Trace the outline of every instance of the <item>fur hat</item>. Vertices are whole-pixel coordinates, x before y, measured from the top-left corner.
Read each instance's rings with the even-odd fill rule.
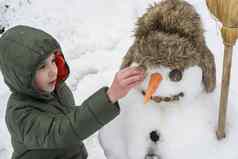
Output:
[[[198,14],[195,10],[192,5],[182,0],[163,0],[159,3],[156,3],[150,7],[144,15],[138,19],[137,26],[135,33],[135,39],[134,43],[130,48],[124,57],[122,62],[121,69],[131,65],[134,61],[147,69],[154,66],[162,65],[174,69],[178,69],[182,71],[187,68],[192,66],[197,65],[202,69],[203,75],[203,81],[206,91],[210,92],[214,90],[216,83],[216,73],[214,57],[206,45],[203,34],[203,30],[200,18]]]

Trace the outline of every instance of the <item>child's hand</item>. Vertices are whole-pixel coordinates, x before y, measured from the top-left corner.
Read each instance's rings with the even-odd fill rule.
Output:
[[[136,86],[141,83],[144,79],[144,70],[140,68],[136,67],[127,67],[129,68],[125,68],[116,73],[116,74],[112,83],[111,87],[108,89],[107,94],[112,102],[114,103],[115,102],[119,99],[125,96],[126,96],[130,89]]]

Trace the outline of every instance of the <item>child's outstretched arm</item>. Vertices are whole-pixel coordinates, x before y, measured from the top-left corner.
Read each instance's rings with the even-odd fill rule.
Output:
[[[116,101],[126,95],[129,90],[141,82],[143,78],[143,71],[140,71],[135,68],[127,68],[118,72],[115,77],[110,88],[106,87],[101,88],[81,104],[81,106],[76,107],[67,113],[53,114],[43,109],[48,109],[47,107],[40,104],[19,102],[18,97],[13,95],[11,96],[8,104],[6,121],[9,129],[18,137],[18,144],[20,144],[23,149],[50,149],[67,147],[76,144],[81,144],[82,140],[88,137],[116,117],[119,113],[119,105]],[[69,98],[70,94],[64,94],[65,98]],[[67,92],[64,88],[61,92]],[[54,107],[54,105],[49,105],[49,107]]]

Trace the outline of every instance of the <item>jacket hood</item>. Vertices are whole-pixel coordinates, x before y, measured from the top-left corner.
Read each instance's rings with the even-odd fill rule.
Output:
[[[25,95],[29,95],[36,98],[41,99],[49,99],[53,97],[51,93],[39,93],[33,84],[34,79],[37,68],[40,63],[44,60],[52,53],[56,50],[61,50],[59,43],[52,36],[45,32],[41,30],[27,26],[18,25],[8,30],[4,33],[0,39],[0,68],[2,72],[5,82],[12,92],[19,93]]]

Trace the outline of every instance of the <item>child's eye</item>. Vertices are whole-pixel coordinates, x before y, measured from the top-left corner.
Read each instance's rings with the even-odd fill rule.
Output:
[[[44,64],[42,65],[40,65],[38,69],[43,69],[47,66]]]
[[[179,69],[175,69],[173,70],[169,73],[169,77],[171,81],[177,82],[181,80],[183,75],[182,76],[182,71],[179,70]]]
[[[55,63],[56,59],[55,61],[55,57],[54,60],[53,58],[51,62],[54,63]]]

